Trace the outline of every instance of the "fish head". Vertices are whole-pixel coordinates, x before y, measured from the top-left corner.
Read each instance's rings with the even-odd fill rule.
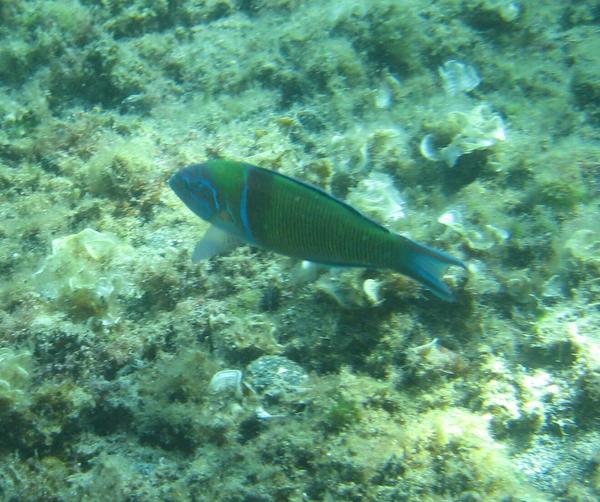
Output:
[[[176,194],[186,205],[190,209],[198,216],[207,221],[212,221],[215,215],[219,213],[220,209],[219,194],[207,168],[206,164],[194,164],[177,171],[169,180],[169,184],[171,188]]]

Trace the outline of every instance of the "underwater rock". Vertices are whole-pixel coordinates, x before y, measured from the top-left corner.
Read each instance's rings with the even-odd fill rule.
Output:
[[[567,240],[562,243],[564,258],[566,262],[570,263],[572,267],[585,267],[590,269],[595,274],[600,273],[600,260],[599,256],[600,248],[600,238],[596,228],[582,228],[575,231]]]
[[[282,356],[263,356],[248,364],[247,369],[247,380],[271,414],[276,415],[287,415],[294,412],[302,402],[304,393],[308,390],[308,374],[300,365]]]
[[[597,336],[600,331],[600,315],[584,315],[575,321],[566,322],[566,334],[573,347],[575,360],[573,367],[577,381],[577,392],[580,408],[580,421],[594,422],[598,420],[598,411],[600,403],[600,341]]]
[[[263,354],[277,352],[280,348],[274,335],[276,330],[274,322],[269,316],[264,314],[242,313],[236,314],[234,317],[226,320],[223,324],[222,331],[222,336],[219,346],[226,353],[232,361],[243,364]]]
[[[501,435],[516,426],[524,433],[532,435],[538,432],[546,424],[549,412],[554,402],[560,399],[562,390],[556,379],[548,372],[540,369],[529,371],[524,368],[510,368],[505,360],[501,357],[489,355],[485,361],[483,368],[489,378],[481,387],[481,394],[483,407],[492,417],[491,424],[494,428],[495,432]]]
[[[221,409],[237,415],[252,408],[253,412],[251,420],[268,420],[274,418],[282,418],[294,412],[300,401],[299,396],[307,390],[306,385],[309,376],[299,365],[282,356],[263,356],[248,364],[245,377],[241,370],[231,369],[222,370],[214,374],[209,383],[208,390],[221,402]]]
[[[595,117],[598,117],[598,105],[600,98],[600,85],[597,68],[600,63],[600,42],[595,39],[591,31],[587,34],[582,28],[582,33],[571,42],[570,57],[573,62],[573,77],[571,83],[573,95],[580,106]]]
[[[531,374],[524,374],[519,380],[519,384],[522,402],[521,408],[523,415],[527,418],[532,432],[538,432],[546,423],[548,419],[549,410],[554,402],[560,400],[562,395],[566,394],[551,373],[540,369],[533,370]]]
[[[507,366],[505,360],[499,357],[489,356],[485,363],[484,370],[491,377],[481,386],[481,393],[483,408],[489,413],[492,420],[491,425],[499,432],[505,432],[512,425],[510,424],[522,419],[521,405],[519,397],[519,390],[514,378],[513,372]]]
[[[282,356],[262,356],[249,364],[247,367],[248,378],[254,388],[259,394],[268,395],[275,398],[281,395],[291,392],[305,392],[308,380],[308,376],[305,370],[298,364]]]

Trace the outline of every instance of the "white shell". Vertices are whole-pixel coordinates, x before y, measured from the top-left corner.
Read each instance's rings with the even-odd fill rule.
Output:
[[[388,83],[384,80],[381,87],[377,90],[376,90],[374,99],[375,103],[375,107],[379,109],[387,109],[391,107],[393,98],[392,96],[392,92]]]
[[[242,372],[239,370],[229,370],[222,370],[214,374],[208,386],[209,391],[216,394],[232,394],[239,397],[242,397],[242,389],[241,385],[242,381]]]
[[[454,60],[449,60],[437,70],[443,80],[443,84],[447,94],[452,96],[471,91],[478,86],[481,80],[475,68],[464,63]]]
[[[368,177],[360,181],[357,186],[351,189],[347,198],[347,202],[384,224],[392,226],[397,222],[405,217],[404,202],[400,194],[394,186],[392,178],[387,174],[376,172],[371,172]]]
[[[363,283],[363,291],[369,302],[372,306],[377,306],[384,302],[383,301],[380,290],[382,285],[380,282],[373,279],[366,279]]]
[[[438,219],[437,221],[442,224],[451,227],[455,226],[458,221],[460,218],[457,211],[453,210],[449,210],[441,215]]]
[[[422,139],[420,143],[419,149],[422,156],[428,160],[433,161],[438,161],[442,160],[439,155],[433,143],[433,134],[426,134]]]

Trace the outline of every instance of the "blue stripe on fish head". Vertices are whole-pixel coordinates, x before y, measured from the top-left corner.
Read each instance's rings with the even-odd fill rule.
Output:
[[[220,204],[217,190],[202,164],[197,164],[186,167],[174,174],[169,180],[169,184],[172,189],[192,211],[204,220],[211,221],[220,209]]]
[[[255,241],[250,225],[248,210],[249,194],[249,177],[250,169],[247,169],[244,174],[244,182],[242,190],[240,205],[240,219],[245,237],[249,243],[255,243]]]

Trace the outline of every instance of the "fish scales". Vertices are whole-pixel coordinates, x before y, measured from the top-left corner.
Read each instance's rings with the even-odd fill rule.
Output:
[[[441,277],[448,266],[466,267],[462,261],[448,254],[416,242],[390,231],[344,202],[318,188],[296,179],[246,163],[218,159],[185,167],[171,177],[170,184],[175,192],[193,212],[213,225],[194,250],[193,259],[203,259],[230,248],[237,242],[250,244],[296,258],[331,265],[393,269],[418,281],[442,299],[451,301],[455,298]]]
[[[322,263],[353,265],[364,264],[374,260],[373,266],[377,265],[377,256],[382,250],[381,241],[388,232],[374,228],[372,223],[353,209],[314,187],[309,186],[283,176],[273,176],[271,172],[250,167],[248,177],[249,191],[248,206],[249,219],[256,242],[266,248],[291,256]],[[376,247],[368,244],[374,240],[366,238],[374,231],[382,234]]]

